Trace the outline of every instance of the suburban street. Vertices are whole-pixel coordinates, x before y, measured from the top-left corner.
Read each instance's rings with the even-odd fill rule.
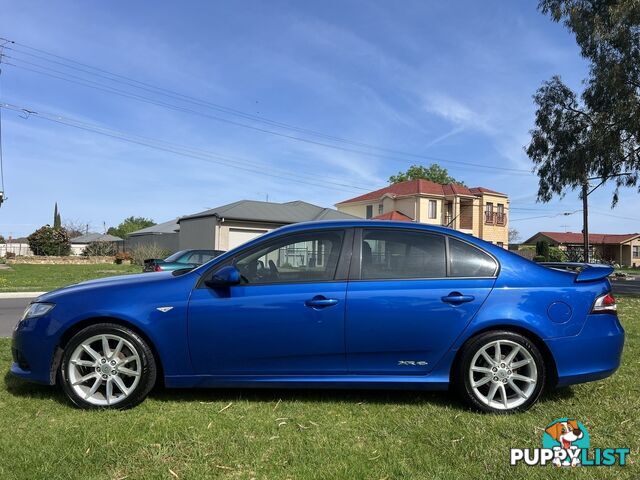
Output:
[[[14,326],[31,300],[31,298],[23,298],[4,298],[0,299],[0,337],[10,337]]]

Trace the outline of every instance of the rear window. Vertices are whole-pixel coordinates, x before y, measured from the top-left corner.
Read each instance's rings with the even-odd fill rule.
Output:
[[[495,275],[498,267],[497,262],[489,255],[483,251],[471,245],[456,239],[449,237],[450,276],[455,277],[491,277]]]

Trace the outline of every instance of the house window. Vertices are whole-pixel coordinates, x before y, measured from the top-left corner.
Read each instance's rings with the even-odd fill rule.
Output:
[[[640,246],[633,246],[633,258],[640,258]]]
[[[497,206],[496,223],[498,224],[502,224],[502,226],[505,222],[504,205],[499,203]]]
[[[381,215],[383,212],[383,204],[378,204],[378,215]]]
[[[497,242],[497,246],[501,247],[499,248],[504,248],[504,243],[502,242]]]
[[[367,205],[366,208],[366,219],[371,219],[373,216],[373,205]]]
[[[428,214],[428,218],[431,219],[436,219],[437,215],[437,204],[435,200],[429,200]]]
[[[487,202],[485,208],[485,223],[489,224],[493,224],[494,222],[493,202]]]

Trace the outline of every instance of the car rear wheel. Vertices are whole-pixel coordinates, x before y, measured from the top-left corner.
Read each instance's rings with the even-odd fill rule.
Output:
[[[154,385],[157,371],[154,357],[147,343],[135,332],[120,325],[107,323],[89,326],[76,334],[65,347],[60,372],[63,390],[74,405],[87,409],[103,408],[124,409],[133,407],[145,398]]]
[[[505,331],[495,331],[484,333],[473,339],[463,348],[456,377],[458,389],[464,398],[474,407],[486,412],[507,413],[526,410],[537,401],[542,392],[546,379],[547,372],[541,352],[529,339],[517,333]]]

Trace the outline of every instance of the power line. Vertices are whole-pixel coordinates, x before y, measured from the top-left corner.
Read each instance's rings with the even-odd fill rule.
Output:
[[[15,42],[11,43],[64,61],[59,62],[12,47],[6,47],[13,51],[79,71],[125,85],[216,110],[227,114],[234,115],[280,128],[286,129],[317,136],[333,141],[413,158],[461,165],[474,168],[505,171],[514,173],[531,175],[530,171],[522,169],[506,168],[498,168],[485,165],[417,154],[356,141],[268,119],[183,94],[143,82],[39,49]],[[9,57],[14,61],[33,66],[40,70],[36,70],[9,62],[10,66],[89,87],[167,108],[206,117],[235,126],[282,137],[293,140],[354,153],[399,161],[406,161],[388,155],[344,147],[284,133],[247,124],[205,114],[196,110],[163,102],[144,96],[122,90],[42,65],[19,58]],[[80,68],[67,63],[72,63],[85,68]]]
[[[177,144],[173,144],[162,140],[130,134],[74,119],[57,114],[48,113],[12,104],[2,104],[5,109],[28,114],[27,119],[31,116],[52,122],[99,134],[104,136],[139,145],[200,160],[250,172],[255,174],[277,178],[289,181],[294,180],[301,183],[324,188],[352,193],[359,193],[372,189],[359,187],[350,184],[333,182],[317,178],[314,182],[297,174],[285,172],[281,174],[269,173],[268,169],[273,170],[273,168],[266,165],[254,163],[238,157],[230,157],[206,150],[193,148]]]

